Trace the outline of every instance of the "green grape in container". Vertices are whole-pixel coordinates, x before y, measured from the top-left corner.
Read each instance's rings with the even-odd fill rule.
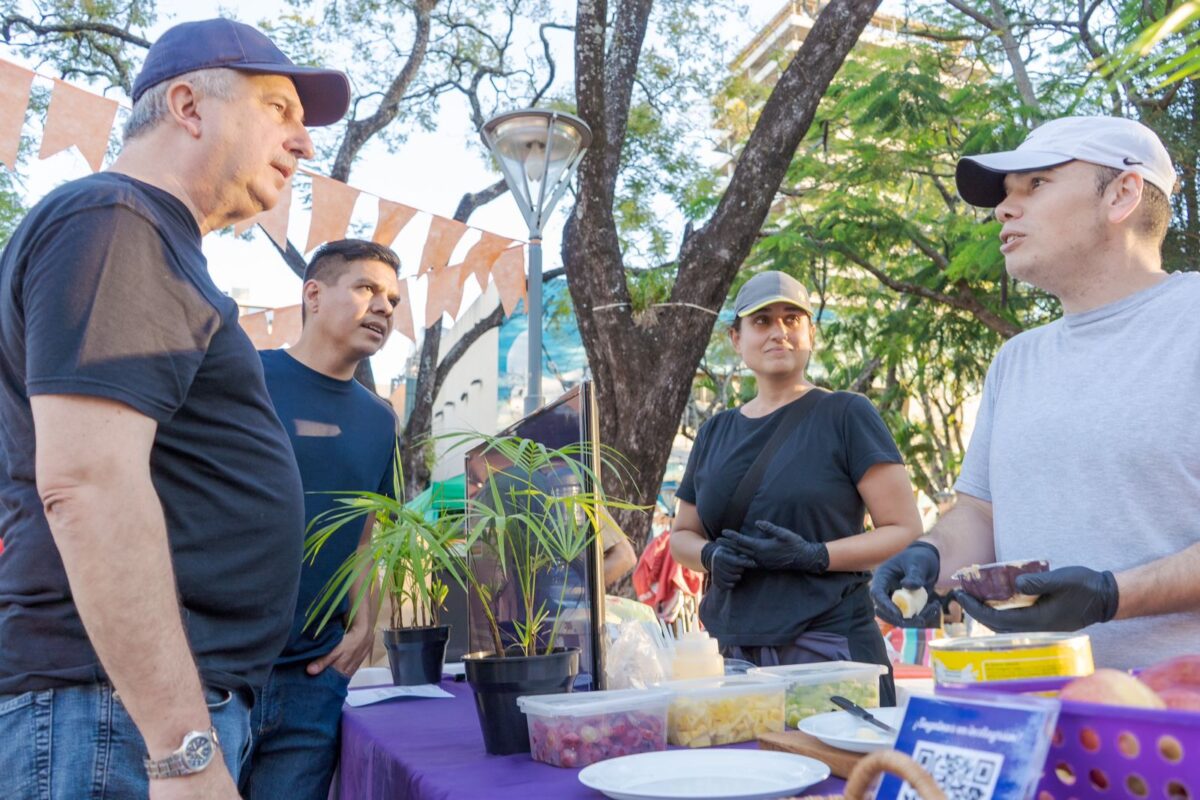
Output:
[[[786,725],[794,729],[801,720],[819,713],[838,710],[829,699],[834,695],[840,695],[865,708],[878,708],[880,703],[879,676],[888,672],[886,667],[870,663],[839,661],[757,668],[751,672],[782,679],[788,682],[785,703]]]

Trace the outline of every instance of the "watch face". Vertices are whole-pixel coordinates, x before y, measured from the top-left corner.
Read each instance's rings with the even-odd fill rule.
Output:
[[[197,735],[190,738],[185,745],[183,754],[184,760],[188,768],[195,771],[205,768],[213,757],[213,744],[207,735]]]

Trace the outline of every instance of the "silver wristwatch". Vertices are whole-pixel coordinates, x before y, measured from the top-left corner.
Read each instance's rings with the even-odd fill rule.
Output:
[[[190,731],[185,735],[181,746],[167,757],[157,760],[145,758],[144,765],[150,779],[161,779],[185,776],[199,772],[209,766],[220,751],[220,744],[215,727],[205,731]]]

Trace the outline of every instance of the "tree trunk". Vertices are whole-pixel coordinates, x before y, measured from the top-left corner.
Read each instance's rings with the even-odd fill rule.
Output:
[[[580,168],[578,200],[564,234],[563,255],[580,330],[596,384],[602,440],[623,454],[633,471],[633,486],[605,488],[648,506],[654,503],[680,421],[717,314],[764,221],[796,149],[811,124],[822,95],[879,4],[879,0],[833,0],[824,8],[807,38],[773,90],[748,141],[728,187],[710,221],[683,241],[678,260],[678,274],[669,302],[634,318],[613,213],[616,183],[635,74],[651,5],[643,0],[627,0],[617,9],[607,53],[607,9],[604,0],[579,0],[576,27],[576,89],[579,115],[593,128],[593,144]],[[651,522],[648,512],[618,512],[614,514],[639,552],[645,544]]]
[[[406,500],[410,500],[426,488],[429,484],[431,472],[427,451],[431,425],[433,404],[436,396],[435,379],[442,332],[441,323],[439,319],[436,324],[426,329],[422,342],[418,365],[418,375],[412,405],[412,411],[406,423],[401,441],[401,460],[405,484]]]

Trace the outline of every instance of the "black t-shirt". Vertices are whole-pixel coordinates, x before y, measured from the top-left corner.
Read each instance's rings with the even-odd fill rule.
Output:
[[[122,175],[103,173],[65,184],[36,205],[18,227],[0,259],[0,529],[6,546],[0,558],[0,694],[100,681],[104,674],[76,611],[63,566],[46,521],[35,483],[35,441],[29,396],[71,394],[106,398],[123,403],[158,422],[150,459],[152,482],[162,504],[185,628],[204,682],[231,690],[261,683],[287,637],[296,596],[303,538],[303,494],[291,447],[267,395],[258,354],[238,324],[238,306],[215,287],[207,273],[198,226],[185,206],[170,194]]]
[[[770,521],[815,541],[828,542],[864,532],[865,505],[855,486],[873,464],[903,462],[893,439],[873,405],[861,395],[837,391],[820,399],[789,432],[767,469],[762,483],[752,497],[740,531],[749,536],[763,536],[754,524],[760,520]],[[829,572],[822,575],[750,569],[731,592],[711,585],[701,604],[701,620],[722,646],[779,646],[789,644],[807,630],[842,632],[850,622],[838,604],[869,579],[868,572]],[[676,496],[695,505],[710,538],[719,536],[721,517],[740,481],[770,437],[785,406],[764,417],[753,419],[732,408],[707,421],[699,432]]]
[[[340,380],[317,372],[289,355],[285,350],[260,351],[268,392],[291,441],[302,478],[306,525],[321,513],[336,508],[345,508],[342,492],[376,492],[390,497],[394,494],[393,465],[396,442],[396,416],[390,405],[354,379]],[[288,641],[277,663],[289,663],[312,660],[333,650],[344,634],[343,620],[351,602],[348,595],[330,621],[318,634],[316,623],[306,629],[307,610],[361,540],[363,521],[356,524],[347,524],[328,539],[311,564],[306,561],[302,567],[296,611]]]

